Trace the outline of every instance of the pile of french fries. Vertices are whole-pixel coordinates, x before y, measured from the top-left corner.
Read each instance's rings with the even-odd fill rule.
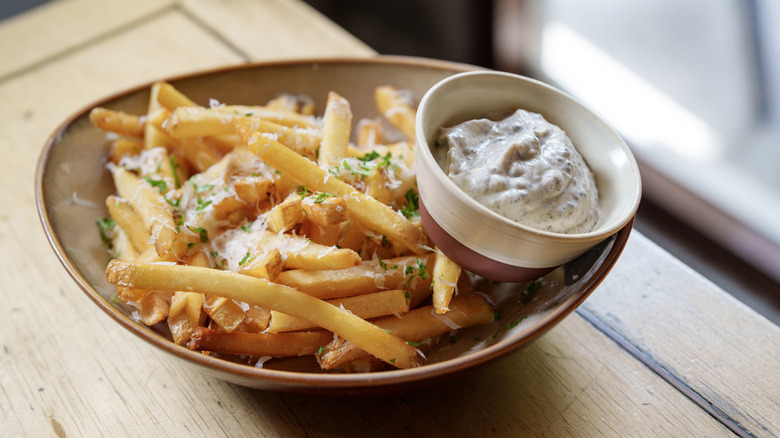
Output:
[[[111,144],[107,163],[117,191],[105,200],[110,217],[98,221],[112,257],[106,269],[106,281],[117,286],[117,298],[135,309],[133,315],[145,325],[166,324],[175,343],[200,351],[247,356],[261,364],[269,358],[312,355],[323,369],[353,372],[416,367],[424,362],[426,349],[455,330],[494,321],[494,309],[482,294],[473,292],[467,273],[431,245],[419,221],[414,165],[414,106],[393,85],[375,88],[377,118],[354,121],[349,100],[331,91],[321,117],[308,97],[282,94],[261,106],[228,105],[213,101],[201,107],[169,83],[154,83],[146,114],[137,115],[96,107],[89,116],[95,126],[109,133]]]

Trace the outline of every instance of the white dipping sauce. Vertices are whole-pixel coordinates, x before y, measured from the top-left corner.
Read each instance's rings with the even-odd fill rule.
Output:
[[[541,230],[560,233],[577,233],[588,232],[594,227],[599,215],[599,202],[594,176],[563,130],[547,121],[539,114],[518,110],[502,120],[494,121],[486,118],[471,120],[449,128],[443,128],[438,141],[438,162],[455,184],[484,206],[518,223]]]

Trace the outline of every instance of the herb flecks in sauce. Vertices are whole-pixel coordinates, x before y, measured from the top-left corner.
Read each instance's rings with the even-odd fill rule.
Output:
[[[488,118],[471,120],[449,128],[443,128],[439,141],[438,162],[454,183],[478,202],[505,217],[524,225],[546,231],[562,233],[577,233],[590,231],[597,221],[599,212],[598,195],[593,174],[568,137],[560,128],[548,122],[539,114],[518,110],[495,122]]]

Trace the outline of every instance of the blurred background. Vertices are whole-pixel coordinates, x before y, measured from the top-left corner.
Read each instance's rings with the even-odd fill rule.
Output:
[[[586,103],[622,133],[641,165],[645,195],[635,225],[638,230],[745,303],[780,325],[780,26],[780,3],[776,0],[594,0],[446,0],[371,2],[356,0],[304,0],[381,54],[420,56],[467,63],[528,75],[558,86]],[[47,0],[0,0],[0,20],[42,4]]]

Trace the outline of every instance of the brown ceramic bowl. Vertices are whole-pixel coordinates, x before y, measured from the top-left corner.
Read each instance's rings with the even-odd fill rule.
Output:
[[[585,106],[560,90],[534,79],[508,73],[492,71],[471,71],[450,76],[433,86],[424,96],[419,105],[416,124],[416,166],[423,224],[437,247],[463,267],[482,276],[498,281],[522,282],[534,279],[577,257],[624,227],[634,217],[641,198],[641,181],[638,166],[629,148],[615,131]],[[565,234],[540,230],[509,219],[482,205],[463,191],[449,178],[436,161],[434,151],[441,129],[474,119],[484,118],[487,114],[518,110],[522,109],[541,114],[547,121],[562,128],[594,174],[599,196],[600,212],[594,228],[587,232]]]
[[[37,205],[44,230],[56,254],[69,274],[98,308],[136,336],[212,376],[244,386],[276,391],[340,395],[385,393],[415,389],[451,378],[483,366],[532,341],[551,328],[577,307],[605,277],[618,258],[629,236],[631,223],[590,251],[545,276],[539,289],[531,292],[522,285],[483,283],[479,287],[493,297],[503,317],[492,324],[461,331],[459,340],[429,352],[426,364],[418,368],[363,374],[324,373],[310,357],[267,361],[261,369],[224,358],[205,355],[174,344],[164,328],[148,328],[130,319],[131,309],[115,299],[115,288],[105,282],[104,271],[108,258],[95,225],[95,219],[108,215],[103,204],[106,196],[114,192],[110,176],[104,167],[107,150],[106,135],[91,126],[87,115],[93,106],[102,106],[137,114],[144,113],[149,95],[148,86],[141,86],[101,100],[70,117],[52,134],[42,152],[36,174]],[[168,81],[201,104],[207,104],[210,98],[229,103],[263,103],[282,91],[308,94],[322,109],[328,91],[336,90],[350,100],[356,118],[376,116],[372,95],[374,86],[392,84],[409,90],[418,101],[432,85],[455,73],[474,69],[464,65],[412,58],[378,57],[372,59],[310,60],[244,65],[173,78]]]

